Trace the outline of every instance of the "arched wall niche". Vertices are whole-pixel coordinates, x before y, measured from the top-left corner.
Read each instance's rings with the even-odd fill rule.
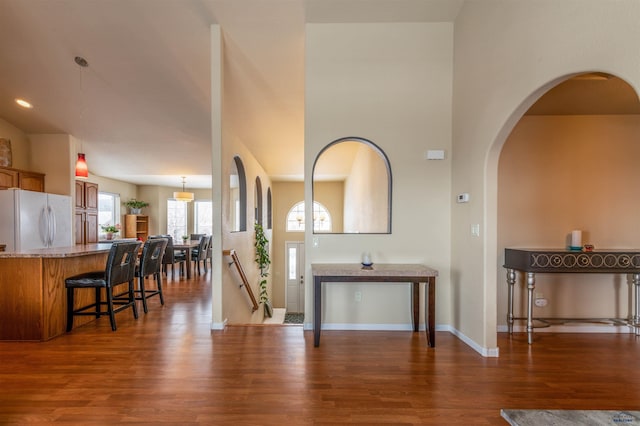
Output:
[[[230,208],[231,232],[241,232],[246,231],[247,213],[247,190],[245,169],[242,161],[239,156],[234,156],[231,167],[229,180],[230,192]]]
[[[259,176],[257,176],[255,182],[255,194],[254,198],[255,218],[255,222],[260,225],[263,225],[263,204],[262,189],[262,185],[261,180]]]

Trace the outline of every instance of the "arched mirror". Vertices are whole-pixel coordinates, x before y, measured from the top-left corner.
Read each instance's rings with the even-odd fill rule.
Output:
[[[314,163],[312,176],[313,194],[313,201],[323,204],[332,215],[333,226],[330,232],[314,227],[313,233],[391,233],[391,213],[392,179],[391,169],[387,156],[377,145],[366,139],[356,137],[340,138],[330,143],[318,155]]]
[[[241,158],[236,155],[233,160],[230,170],[229,188],[230,190],[230,214],[231,232],[237,232],[246,231],[246,207],[247,203],[246,190],[246,179],[244,167]]]

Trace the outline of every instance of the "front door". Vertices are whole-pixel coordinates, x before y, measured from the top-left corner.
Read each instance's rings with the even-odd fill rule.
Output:
[[[285,257],[286,261],[285,269],[287,274],[286,281],[286,312],[293,313],[304,313],[304,297],[305,293],[304,284],[304,242],[286,242],[286,253]]]

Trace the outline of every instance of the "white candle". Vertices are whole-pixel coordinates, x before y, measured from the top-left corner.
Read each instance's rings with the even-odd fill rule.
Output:
[[[363,264],[368,265],[372,263],[370,257],[371,256],[367,253],[364,253],[363,255],[362,262]]]
[[[573,230],[571,233],[571,247],[581,247],[582,245],[582,231],[580,230]]]

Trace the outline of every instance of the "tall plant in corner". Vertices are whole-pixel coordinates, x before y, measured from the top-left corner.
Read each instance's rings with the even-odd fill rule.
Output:
[[[260,281],[259,285],[260,291],[259,290],[260,303],[264,303],[265,307],[264,311],[266,316],[271,317],[273,312],[268,296],[267,289],[267,279],[270,262],[268,246],[269,240],[265,237],[263,226],[257,223],[254,225],[255,235],[255,240],[256,256],[255,260],[260,270]]]

